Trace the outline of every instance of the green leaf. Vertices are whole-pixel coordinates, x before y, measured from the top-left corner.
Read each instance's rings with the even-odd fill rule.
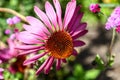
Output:
[[[95,80],[95,78],[99,75],[100,71],[100,70],[95,69],[91,69],[91,70],[86,71],[86,73],[84,77],[84,80]]]
[[[102,69],[103,70],[105,68],[104,63],[100,56],[97,54],[95,60],[96,64],[97,62],[97,67],[98,69]]]
[[[73,75],[78,78],[83,79],[83,77],[85,73],[84,69],[83,68],[80,64],[76,64],[74,67]]]

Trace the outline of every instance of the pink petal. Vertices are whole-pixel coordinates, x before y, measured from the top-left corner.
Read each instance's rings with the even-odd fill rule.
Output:
[[[68,28],[66,29],[71,30],[73,30],[70,28],[73,28],[74,22],[75,24],[77,17],[78,19],[78,15],[82,15],[84,14],[79,12],[79,11],[81,7],[79,6],[77,6],[74,13],[72,18],[69,24],[68,23]]]
[[[4,69],[2,68],[0,68],[0,72],[4,71]]]
[[[26,31],[24,31],[20,32],[17,36],[17,39],[22,42],[28,44],[39,44],[40,43],[39,36],[37,36]]]
[[[76,39],[84,35],[88,32],[88,30],[85,30],[81,31],[77,33],[72,35],[72,38],[75,39]]]
[[[26,50],[33,49],[37,49],[41,47],[41,46],[28,45],[16,45],[15,49],[16,48],[17,49]]]
[[[0,79],[4,80],[3,79],[5,78],[1,75],[0,74]]]
[[[62,28],[62,21],[61,17],[62,13],[60,4],[58,0],[53,0],[54,5],[55,7],[58,20],[58,24],[60,28],[61,30]]]
[[[25,30],[29,31],[28,32],[39,36],[39,39],[42,40],[46,39],[47,37],[43,31],[37,29],[33,29],[34,27],[33,26],[24,24],[23,26]],[[43,36],[43,34],[44,34],[44,35]]]
[[[44,69],[44,73],[47,74],[48,74],[52,66],[54,61],[54,57],[51,57],[49,61],[45,67]]]
[[[76,27],[74,24],[73,29],[72,27],[70,31],[72,31],[70,33],[71,35],[75,33],[73,32],[78,32],[84,30],[85,30],[85,29],[87,25],[87,23],[79,23]]]
[[[47,54],[45,53],[46,52],[35,55],[29,59],[25,60],[23,64],[24,65],[28,65],[34,62],[45,55]]]
[[[77,56],[77,54],[78,54],[76,50],[74,49],[72,54],[75,56]]]
[[[62,59],[62,62],[66,63],[67,62],[66,59]]]
[[[52,5],[47,1],[45,4],[45,10],[48,17],[56,29],[57,25],[57,19],[56,14]]]
[[[19,55],[24,55],[32,53],[35,53],[39,51],[39,50],[43,50],[43,47],[41,47],[41,48],[29,50],[25,51],[21,51]]]
[[[56,64],[56,69],[58,70],[62,67],[60,66],[61,64],[61,59],[57,59]]]
[[[31,26],[24,26],[26,30],[30,31],[31,33],[40,34],[38,35],[42,34],[43,35],[44,33],[44,36],[46,32],[46,34],[50,34],[50,33],[42,22],[36,18],[35,18],[31,16],[27,16],[26,18],[29,23]],[[26,27],[27,27],[27,28],[26,29]]]
[[[82,41],[78,40],[74,41],[73,42],[74,47],[77,47],[85,45],[86,44]]]
[[[2,62],[2,60],[0,60],[0,65]],[[0,54],[1,54],[1,53],[0,52]]]
[[[76,1],[72,1],[68,3],[66,9],[64,20],[63,23],[64,23],[63,27],[64,25],[64,28],[68,28],[67,27],[74,13],[76,6]]]
[[[46,14],[36,6],[34,6],[34,10],[37,15],[38,17],[39,15],[39,17],[47,27],[51,30],[52,30],[52,26]]]
[[[36,75],[38,75],[43,69],[47,64],[49,61],[51,57],[50,57],[46,60],[45,61],[36,72]]]
[[[9,45],[9,47],[10,51],[9,49],[10,53],[14,53],[16,50],[15,49],[15,45],[13,41],[14,40],[8,39],[7,41]]]

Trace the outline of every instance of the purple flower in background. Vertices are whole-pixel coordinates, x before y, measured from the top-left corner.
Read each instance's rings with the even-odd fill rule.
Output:
[[[14,25],[13,19],[12,18],[8,18],[6,22],[8,23],[6,24],[13,25]]]
[[[20,32],[17,36],[18,40],[21,42],[23,42],[23,45],[19,45],[15,47],[23,51],[19,54],[22,55],[33,53],[35,53],[41,50],[41,53],[36,54],[30,58],[24,61],[24,65],[27,65],[33,63],[39,59],[40,58],[46,55],[48,57],[45,61],[36,72],[37,75],[42,71],[44,70],[44,73],[47,74],[50,70],[52,66],[54,61],[56,60],[56,68],[59,69],[60,69],[61,64],[64,62],[66,62],[66,59],[72,55],[76,55],[77,54],[77,50],[76,52],[75,47],[79,47],[84,45],[86,44],[82,41],[77,39],[80,37],[86,34],[87,33],[86,26],[88,24],[84,23],[81,23],[80,20],[82,19],[83,13],[79,12],[80,8],[80,6],[77,6],[76,8],[76,0],[72,0],[67,4],[65,14],[63,21],[62,20],[62,12],[60,4],[58,0],[53,0],[53,5],[54,3],[55,11],[52,5],[47,1],[45,4],[45,12],[44,12],[36,6],[35,5],[34,10],[37,15],[40,19],[40,20],[31,16],[26,17],[27,20],[30,25],[24,24],[23,26],[25,30],[25,31]]]
[[[100,5],[98,4],[91,4],[89,7],[90,11],[94,13],[96,13],[100,12]]]
[[[4,79],[2,72],[5,70],[2,68],[0,68],[0,80]],[[0,65],[2,63],[1,59],[0,61]]]
[[[108,19],[105,26],[106,29],[109,30],[112,28],[116,28],[120,26],[120,7],[116,7],[109,18]],[[118,29],[117,28],[117,30],[118,30]]]
[[[20,22],[21,20],[19,17],[15,16],[12,18],[14,24],[16,24]]]
[[[6,36],[7,35],[11,33],[11,30],[10,29],[6,29],[5,32]]]
[[[15,34],[11,35],[9,39],[7,40],[8,44],[8,47],[6,48],[1,48],[0,51],[0,60],[3,62],[5,62],[11,59],[12,58],[17,56],[17,50],[15,48],[15,42],[13,37],[14,35]]]
[[[15,16],[12,18],[8,18],[7,20],[7,24],[12,25],[19,23],[21,20],[19,17]]]

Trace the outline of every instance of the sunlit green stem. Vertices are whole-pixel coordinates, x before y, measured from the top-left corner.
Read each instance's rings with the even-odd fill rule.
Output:
[[[109,49],[109,53],[111,56],[112,51],[112,47],[115,39],[115,28],[113,28],[112,37],[111,43]]]
[[[17,12],[11,9],[5,8],[0,8],[0,12],[6,12],[14,15],[19,17],[20,19],[26,23],[28,23],[25,17],[26,16],[24,16]]]

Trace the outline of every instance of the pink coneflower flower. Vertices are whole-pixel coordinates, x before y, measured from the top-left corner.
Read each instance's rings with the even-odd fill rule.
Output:
[[[26,68],[27,68],[27,66],[23,66],[23,63],[26,58],[26,56],[24,55],[20,56],[18,56],[16,57],[16,61],[11,64],[9,68],[9,70],[12,74],[16,74],[14,73],[19,72],[24,73]]]
[[[75,47],[77,47],[85,45],[86,44],[82,41],[77,39],[80,37],[86,34],[87,33],[86,26],[88,24],[84,23],[81,23],[80,21],[83,15],[83,13],[79,12],[80,8],[80,6],[77,6],[76,8],[76,0],[72,0],[67,4],[65,14],[63,21],[62,20],[62,12],[60,4],[58,0],[53,0],[55,11],[52,5],[47,1],[45,4],[45,13],[36,6],[35,5],[34,10],[37,15],[40,19],[40,20],[35,18],[31,16],[26,17],[27,20],[30,25],[24,24],[23,26],[26,31],[23,31],[19,33],[17,37],[20,42],[23,42],[24,45],[20,45],[15,47],[18,48],[23,51],[22,52],[21,55],[25,54],[34,53],[35,53],[41,50],[41,52],[40,54],[36,54],[32,57],[24,61],[24,65],[27,65],[33,63],[43,56],[47,55],[48,57],[45,61],[40,67],[37,71],[36,74],[38,74],[42,71],[44,70],[44,73],[47,74],[50,70],[54,61],[56,60],[56,68],[59,69],[62,63],[62,62],[66,62],[66,59],[72,55],[76,55],[77,54],[77,50],[76,52]]]
[[[100,11],[100,5],[98,4],[91,4],[89,7],[90,11],[94,13],[99,13]]]
[[[2,68],[0,68],[0,80],[3,80],[4,78],[2,72],[3,74],[4,69]],[[1,59],[0,61],[0,65],[2,63]]]
[[[120,26],[120,7],[116,7],[109,18],[108,18],[105,28],[108,30],[112,29],[110,28],[115,28],[119,26]]]
[[[12,34],[8,40],[7,39],[8,45],[9,46],[5,48],[1,48],[0,51],[0,60],[2,60],[2,62],[5,62],[11,59],[12,58],[17,56],[17,50],[15,48],[15,44],[16,44],[14,39],[15,37],[14,33],[13,36]]]

